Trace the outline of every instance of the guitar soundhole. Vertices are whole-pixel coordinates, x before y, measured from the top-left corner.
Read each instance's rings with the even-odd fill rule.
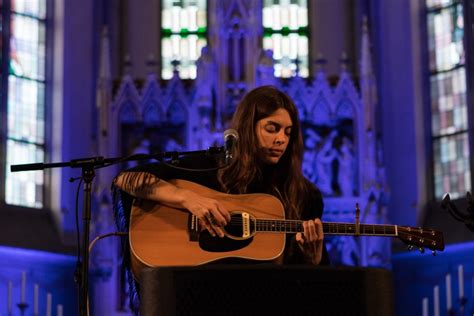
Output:
[[[224,228],[228,236],[233,239],[238,239],[247,238],[251,236],[246,237],[245,235],[242,216],[241,212],[233,212],[235,213],[231,213],[231,219],[228,225],[227,224]],[[250,219],[251,224],[250,225],[248,233],[252,236],[254,231],[253,228],[253,219]]]
[[[216,237],[211,236],[207,230],[201,232],[199,236],[199,245],[202,250],[212,252],[220,252],[233,251],[244,248],[252,242],[253,238],[254,237],[242,240],[237,240],[226,237],[221,238],[216,236]]]
[[[222,238],[218,237],[212,237],[207,230],[200,233],[199,240],[199,245],[204,251],[217,252],[234,251],[245,247],[251,243],[253,239],[254,227],[254,219],[250,219],[249,230],[250,235],[245,237],[245,233],[242,216],[242,212],[233,212],[231,215],[231,220],[224,228],[227,236]]]

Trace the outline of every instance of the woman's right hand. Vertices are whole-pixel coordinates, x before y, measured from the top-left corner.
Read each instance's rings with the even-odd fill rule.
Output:
[[[207,229],[212,236],[224,237],[224,232],[222,228],[230,222],[230,215],[226,208],[216,199],[205,197],[187,189],[182,188],[178,188],[178,193],[182,198],[182,207],[188,210],[198,218],[200,223]]]
[[[114,184],[126,192],[135,197],[155,201],[173,207],[179,207],[187,209],[198,218],[200,222],[209,232],[213,236],[217,236],[224,237],[224,232],[222,228],[230,221],[230,214],[226,209],[218,200],[202,196],[188,189],[176,187],[175,185],[160,179],[151,173],[143,172],[125,172],[119,174],[114,180]]]

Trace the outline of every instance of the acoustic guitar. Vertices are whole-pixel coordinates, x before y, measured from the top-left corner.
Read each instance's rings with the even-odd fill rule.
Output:
[[[286,220],[283,205],[277,198],[268,194],[247,194],[237,195],[222,193],[192,182],[181,180],[170,180],[174,185],[191,190],[205,196],[219,200],[230,211],[231,221],[224,227],[225,238],[213,237],[202,228],[197,217],[186,210],[165,206],[152,201],[135,199],[131,211],[129,238],[131,254],[131,266],[134,276],[138,281],[142,269],[146,267],[181,266],[195,266],[229,258],[240,258],[261,261],[270,261],[278,259],[283,253],[285,246],[285,233],[303,232],[302,220]],[[441,232],[430,229],[392,225],[349,223],[323,222],[323,231],[327,235],[380,236],[397,237],[410,246],[421,249],[428,248],[435,251],[444,249],[444,240]]]

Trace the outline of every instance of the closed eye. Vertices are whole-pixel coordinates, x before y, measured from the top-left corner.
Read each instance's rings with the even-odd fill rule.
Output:
[[[279,128],[276,126],[272,124],[268,124],[265,126],[265,130],[268,132],[273,133],[278,132]]]
[[[268,122],[265,126],[265,130],[268,132],[272,133],[279,132],[282,127],[281,125],[275,122]],[[285,128],[285,133],[287,136],[291,136],[292,126],[290,126]]]

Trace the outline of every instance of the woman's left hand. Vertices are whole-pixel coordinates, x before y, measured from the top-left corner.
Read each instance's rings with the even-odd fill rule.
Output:
[[[304,254],[307,259],[313,264],[317,265],[321,262],[322,256],[324,235],[323,231],[323,227],[322,223],[318,217],[314,220],[309,220],[303,222],[304,233],[296,233],[296,240],[301,250]]]

